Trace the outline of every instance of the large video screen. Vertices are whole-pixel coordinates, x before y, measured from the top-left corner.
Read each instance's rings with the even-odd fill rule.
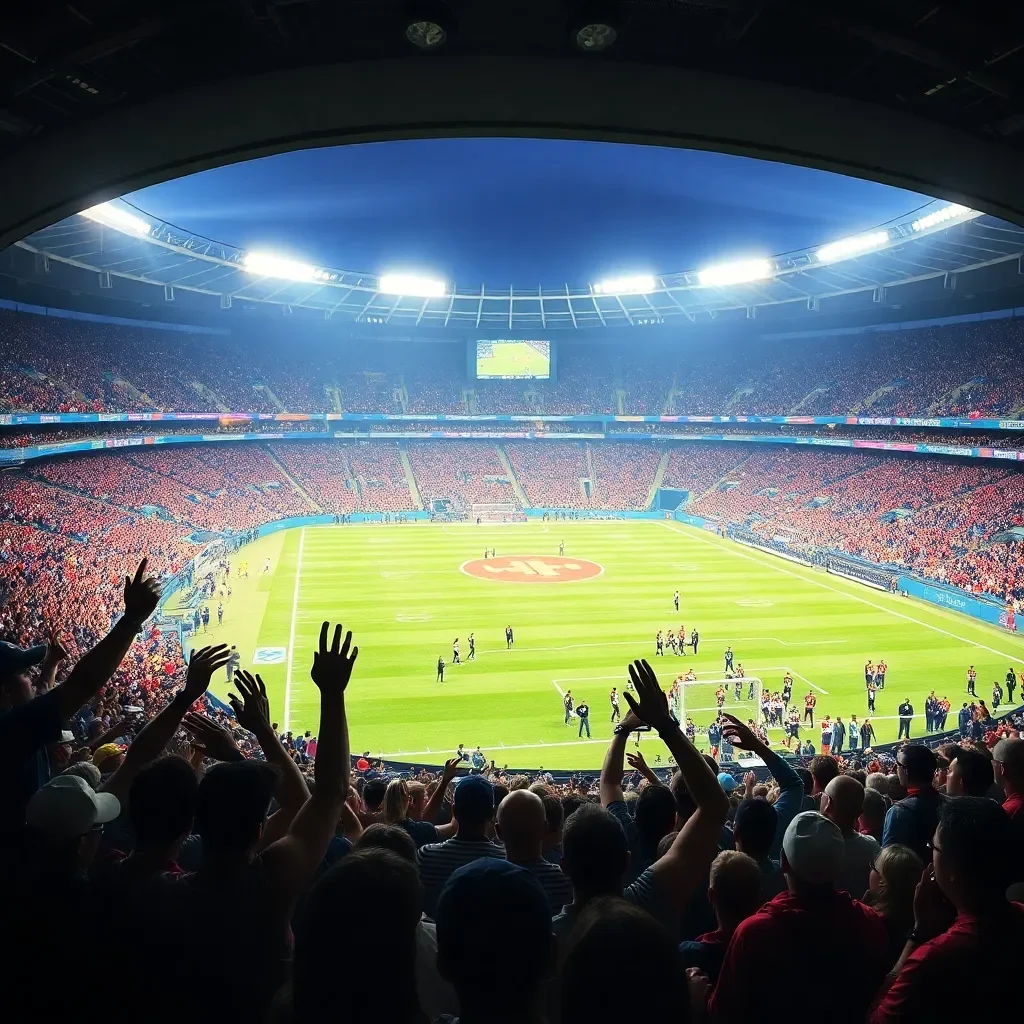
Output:
[[[546,340],[477,340],[476,345],[476,377],[480,379],[547,379],[551,378],[551,357],[550,342]]]

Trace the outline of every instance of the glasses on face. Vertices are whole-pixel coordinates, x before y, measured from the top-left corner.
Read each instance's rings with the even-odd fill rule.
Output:
[[[942,851],[933,840],[929,840],[926,844],[926,848],[930,854],[939,853],[941,855]]]

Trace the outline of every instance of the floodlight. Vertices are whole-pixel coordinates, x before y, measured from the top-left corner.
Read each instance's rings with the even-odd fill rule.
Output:
[[[151,225],[141,218],[129,212],[123,208],[106,202],[81,211],[81,216],[103,225],[125,233],[141,236],[148,235],[151,230]]]
[[[878,230],[844,238],[823,246],[816,251],[815,255],[819,262],[828,263],[845,259],[884,247],[891,240],[887,230]]]
[[[309,264],[263,252],[250,252],[244,256],[244,268],[251,273],[262,276],[302,282],[309,282],[328,279],[330,275]]]
[[[655,278],[650,275],[635,275],[606,279],[593,284],[593,291],[598,294],[616,295],[647,294],[656,291],[658,286]]]
[[[712,266],[699,271],[698,278],[701,285],[711,287],[737,284],[765,279],[773,275],[773,265],[769,259],[753,259],[739,261]]]
[[[445,45],[451,33],[451,12],[447,5],[439,0],[407,0],[404,6],[404,34],[407,41],[422,51],[436,51]]]
[[[601,22],[594,22],[580,26],[575,35],[575,42],[579,49],[588,53],[597,53],[606,51],[616,42],[618,34],[617,29],[612,25]]]
[[[952,220],[968,220],[982,215],[980,211],[976,211],[963,205],[954,203],[938,209],[912,222],[911,226],[913,231],[918,232],[925,231]]]
[[[378,293],[399,296],[426,298],[433,298],[444,297],[447,293],[446,283],[442,280],[434,279],[419,275],[400,273],[388,273],[380,276],[378,286]]]
[[[603,53],[610,49],[617,41],[619,32],[620,16],[618,5],[611,0],[592,0],[583,4],[576,12],[569,25],[569,35],[579,50],[585,53]]]

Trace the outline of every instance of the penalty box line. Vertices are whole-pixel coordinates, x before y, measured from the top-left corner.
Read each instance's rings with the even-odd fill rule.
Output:
[[[551,680],[552,684],[563,699],[566,692],[559,686],[560,682],[586,685],[587,683],[611,680],[623,680],[628,677],[628,673],[614,675],[594,676],[576,678],[570,677],[558,677]],[[810,679],[787,666],[751,666],[752,670],[760,672],[788,671],[795,677],[825,696],[830,696],[829,691],[814,683]],[[735,680],[723,680],[714,680],[726,684],[734,684]],[[701,683],[705,681],[699,679],[691,682]],[[761,679],[763,686],[765,681]]]

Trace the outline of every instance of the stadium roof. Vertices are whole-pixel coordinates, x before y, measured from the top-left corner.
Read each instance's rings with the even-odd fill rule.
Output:
[[[1016,282],[1024,249],[1024,230],[960,206],[936,202],[865,233],[774,256],[751,267],[749,261],[663,273],[657,277],[585,283],[553,283],[531,290],[488,285],[464,289],[456,283],[411,281],[392,282],[369,273],[314,265],[241,249],[205,238],[150,217],[146,212],[119,202],[106,204],[37,232],[17,245],[38,258],[44,275],[54,262],[99,277],[101,288],[118,279],[172,301],[177,291],[213,297],[224,310],[235,303],[308,310],[324,318],[403,327],[469,328],[496,331],[575,329],[708,321],[731,316],[753,319],[781,306],[789,316],[847,303],[900,305],[897,293],[954,292],[961,274],[1007,274]]]
[[[74,4],[14,4],[0,33],[0,244],[6,244],[83,207],[183,173],[285,149],[371,139],[490,134],[613,139],[715,149],[838,170],[887,182],[1024,223],[1024,180],[1018,170],[1024,142],[1024,32],[1019,5],[971,6],[940,0],[846,4],[770,3],[765,0],[382,0],[162,0],[141,6],[122,0],[80,0]]]

